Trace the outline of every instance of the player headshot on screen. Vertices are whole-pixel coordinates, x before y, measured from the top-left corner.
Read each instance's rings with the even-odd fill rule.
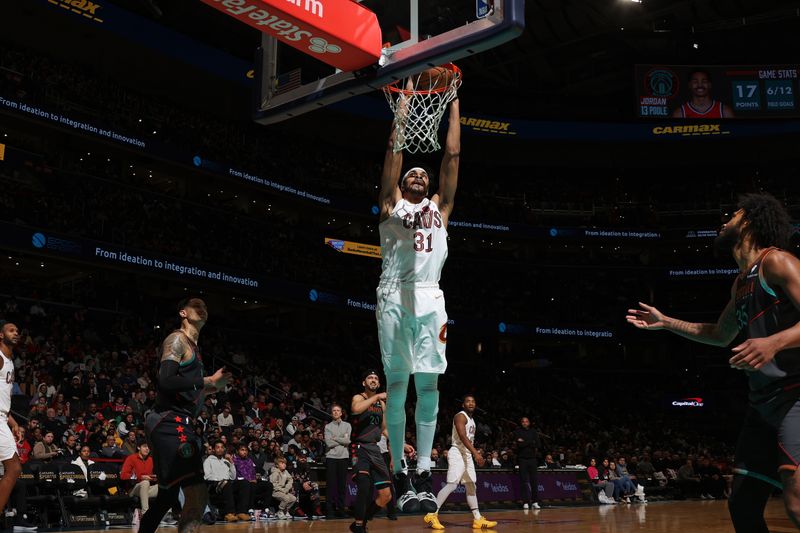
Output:
[[[688,100],[676,108],[672,114],[672,118],[704,118],[709,119],[734,118],[734,114],[731,107],[712,97],[712,84],[710,75],[707,71],[698,69],[690,72],[687,81],[687,83],[690,95]]]

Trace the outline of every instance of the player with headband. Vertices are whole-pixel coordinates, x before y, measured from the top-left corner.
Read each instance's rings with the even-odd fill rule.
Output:
[[[460,150],[460,125],[459,102],[456,98],[450,105],[448,129],[439,175],[439,189],[430,197],[431,174],[422,167],[415,167],[402,174],[403,155],[394,151],[396,131],[393,126],[385,157],[379,198],[380,218],[379,229],[383,255],[382,272],[377,292],[376,312],[379,338],[388,392],[386,419],[398,499],[398,508],[405,512],[425,511],[432,512],[437,508],[432,489],[430,456],[436,427],[438,408],[438,378],[446,369],[447,316],[443,294],[438,284],[447,253],[447,225],[452,211],[457,184]],[[417,468],[410,486],[406,469],[402,460],[405,430],[405,406],[408,386],[412,374],[417,396],[416,412]]]

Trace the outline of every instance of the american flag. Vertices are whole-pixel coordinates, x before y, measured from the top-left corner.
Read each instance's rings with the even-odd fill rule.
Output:
[[[301,68],[297,68],[280,75],[276,78],[276,94],[280,94],[296,88],[301,85]]]

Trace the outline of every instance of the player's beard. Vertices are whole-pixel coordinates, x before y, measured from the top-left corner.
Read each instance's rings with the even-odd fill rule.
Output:
[[[716,251],[723,253],[731,253],[736,246],[740,242],[741,232],[739,226],[728,226],[714,239],[714,247]]]

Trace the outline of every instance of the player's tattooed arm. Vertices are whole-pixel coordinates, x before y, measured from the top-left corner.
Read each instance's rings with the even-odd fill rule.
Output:
[[[182,375],[180,371],[181,364],[192,356],[192,350],[187,346],[184,338],[178,331],[168,336],[162,345],[162,354],[161,358],[158,378],[159,382],[159,386],[162,390],[170,392],[181,392],[197,390],[204,388],[205,383],[202,377],[190,377]]]
[[[184,358],[189,351],[183,335],[178,332],[172,332],[164,341],[162,345],[162,354],[161,361],[163,362],[171,360],[179,364],[184,360]]]

